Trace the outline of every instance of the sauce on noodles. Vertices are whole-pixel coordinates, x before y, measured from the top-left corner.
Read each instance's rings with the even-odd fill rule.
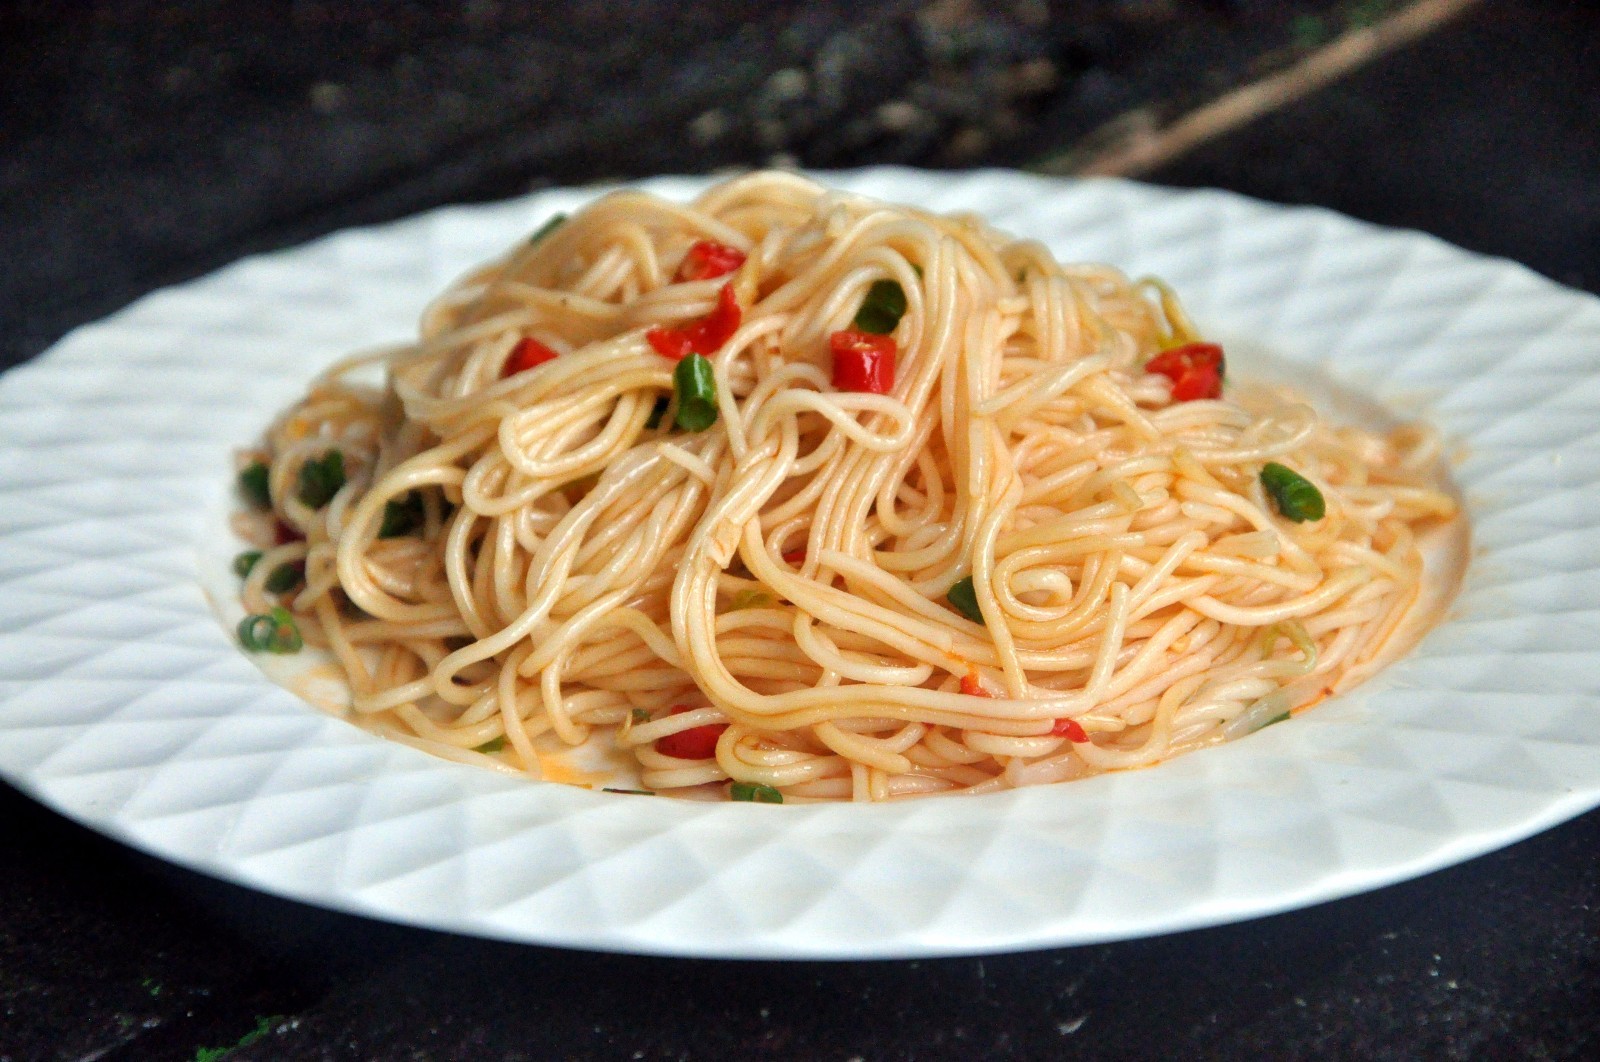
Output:
[[[462,279],[427,309],[417,344],[336,364],[241,457],[244,490],[257,504],[235,523],[261,550],[241,557],[246,647],[263,652],[324,649],[348,692],[348,713],[373,730],[460,760],[583,782],[555,753],[598,740],[635,764],[642,790],[761,801],[890,798],[1049,783],[1145,764],[1251,732],[1364,678],[1399,648],[1424,584],[1419,532],[1456,516],[1456,502],[1437,485],[1438,441],[1414,426],[1382,434],[1331,424],[1288,392],[1227,381],[1224,352],[1199,336],[1171,291],[1104,266],[1059,264],[1040,243],[1004,237],[974,217],[947,217],[831,192],[795,175],[760,172],[716,185],[688,206],[627,190],[606,196]],[[375,364],[386,372],[382,387],[360,382]]]

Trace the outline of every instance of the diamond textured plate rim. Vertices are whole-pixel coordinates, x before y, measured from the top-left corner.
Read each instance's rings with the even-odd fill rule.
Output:
[[[595,192],[560,190],[489,206],[456,207],[242,261],[201,280],[151,295],[0,378],[0,774],[47,805],[127,844],[205,873],[301,901],[404,923],[535,943],[673,955],[836,958],[959,954],[1104,941],[1213,924],[1294,908],[1410,878],[1520,839],[1600,804],[1600,431],[1600,300],[1559,287],[1512,263],[1476,257],[1420,234],[1379,229],[1322,210],[1274,207],[1217,191],[1178,192],[1113,181],[1058,181],[993,170],[954,176],[884,168],[825,176],[844,188],[942,210],[975,210],[1010,231],[1043,239],[1061,258],[1102,260],[1171,280],[1204,328],[1436,423],[1461,453],[1453,468],[1473,521],[1474,557],[1448,620],[1377,680],[1286,725],[1149,770],[994,796],[877,806],[700,805],[529,783],[434,759],[319,713],[272,683],[232,645],[196,578],[209,513],[224,505],[230,455],[335,356],[409,335],[423,303],[454,277]],[[643,186],[683,198],[705,182],[662,178]]]

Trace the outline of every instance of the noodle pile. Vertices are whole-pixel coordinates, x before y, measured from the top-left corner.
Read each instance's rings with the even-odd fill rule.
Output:
[[[1100,265],[1060,265],[1040,243],[1004,238],[973,217],[944,217],[831,192],[795,175],[761,172],[716,185],[689,206],[619,191],[461,280],[427,309],[418,344],[337,364],[241,458],[267,464],[272,510],[240,516],[239,527],[266,548],[241,590],[247,610],[285,606],[308,644],[326,649],[349,690],[348,712],[367,727],[454,758],[542,777],[540,760],[596,736],[636,763],[642,788],[723,797],[730,779],[770,798],[867,800],[1050,783],[1149,763],[1250,732],[1369,674],[1391,651],[1421,585],[1420,527],[1455,515],[1453,499],[1431,484],[1439,447],[1418,428],[1379,434],[1331,425],[1290,395],[1229,385],[1223,399],[1173,400],[1173,380],[1143,367],[1154,354],[1197,338],[1170,291]],[[645,334],[707,318],[728,283],[742,311],[737,331],[713,353],[717,422],[697,432],[675,425],[674,367]],[[892,392],[838,391],[830,381],[830,335],[849,327],[875,282],[893,280],[905,294]],[[1298,523],[1281,516],[1260,479],[1266,462],[1286,464],[1321,491],[1327,515]],[[743,251],[744,265],[722,277],[673,282],[680,262],[699,240]],[[303,466],[340,451],[343,483],[321,506],[302,500]],[[506,376],[508,358],[530,336],[557,356]],[[684,733],[715,739],[709,759],[664,753]],[[953,585],[970,576],[979,623],[946,600]],[[275,571],[303,561],[303,583],[277,594],[266,589]],[[361,382],[376,363],[387,371],[384,387]]]

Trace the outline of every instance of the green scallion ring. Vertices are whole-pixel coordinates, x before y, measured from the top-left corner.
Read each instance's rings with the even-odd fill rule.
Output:
[[[248,577],[264,553],[259,550],[243,551],[235,557],[232,564],[232,568],[235,574],[242,579]]]
[[[274,625],[269,641],[264,647],[267,651],[277,654],[291,654],[299,651],[303,646],[303,641],[294,619],[286,609],[274,607],[266,618]]]
[[[1293,522],[1317,521],[1324,517],[1326,509],[1325,500],[1319,490],[1307,479],[1291,469],[1274,461],[1263,465],[1260,476],[1263,486],[1277,510],[1284,518]]]
[[[255,462],[240,470],[238,477],[238,485],[241,493],[251,505],[257,508],[269,508],[271,504],[269,485],[269,471],[267,465],[261,462]]]
[[[714,368],[708,359],[698,354],[690,354],[679,362],[674,372],[674,382],[678,400],[676,423],[678,427],[692,431],[702,431],[714,424],[718,417]]]
[[[378,537],[384,539],[407,535],[422,525],[424,518],[423,501],[420,492],[412,491],[400,497],[386,502]]]
[[[733,782],[730,788],[730,797],[732,801],[780,804],[784,802],[782,793],[777,789],[767,785],[755,783]]]
[[[969,575],[953,584],[947,593],[947,600],[967,618],[981,625],[986,623],[976,596],[973,578]]]
[[[271,616],[260,614],[246,615],[237,625],[237,632],[240,643],[247,651],[256,652],[267,651],[277,625]]]
[[[876,280],[870,287],[853,321],[854,327],[862,331],[877,334],[888,334],[893,332],[907,309],[907,299],[903,288],[896,280]]]
[[[321,458],[306,461],[299,470],[298,491],[299,500],[309,508],[318,509],[326,505],[345,484],[346,480],[342,451],[335,449],[326,452]]]
[[[264,589],[271,593],[283,593],[297,585],[303,580],[303,568],[296,562],[290,562],[277,566],[264,580]]]

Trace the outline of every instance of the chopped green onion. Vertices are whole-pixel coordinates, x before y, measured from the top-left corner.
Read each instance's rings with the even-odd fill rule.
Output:
[[[474,751],[485,754],[497,753],[503,750],[506,745],[506,738],[503,736],[498,736],[474,748]]]
[[[977,599],[972,577],[968,576],[954,583],[946,594],[948,602],[969,619],[978,624],[985,624],[985,620]]]
[[[423,498],[419,492],[412,491],[396,499],[391,499],[386,503],[378,537],[386,539],[408,535],[422,525],[424,518]]]
[[[234,573],[241,578],[247,578],[264,553],[259,550],[240,552],[234,559],[232,566]]]
[[[295,621],[289,612],[281,607],[274,607],[268,615],[277,625],[271,642],[268,646],[268,651],[281,654],[298,652],[303,646],[303,641]]]
[[[888,334],[894,331],[907,309],[907,299],[902,286],[895,280],[878,280],[871,285],[854,319],[854,327],[862,331],[877,334]]]
[[[651,714],[647,709],[639,708],[633,708],[631,711],[631,722],[635,725],[651,722]]]
[[[543,223],[530,237],[528,241],[529,246],[535,246],[557,229],[567,220],[568,216],[565,212],[558,212]]]
[[[277,567],[267,576],[264,582],[264,589],[272,593],[283,593],[297,585],[302,581],[304,572],[301,562],[288,562]]]
[[[1260,475],[1261,481],[1279,513],[1285,518],[1293,522],[1317,521],[1325,516],[1325,501],[1319,490],[1307,479],[1291,469],[1275,462],[1268,462],[1262,469]]]
[[[669,405],[669,401],[664,395],[657,398],[645,423],[645,429],[652,430],[658,428]]]
[[[733,801],[780,804],[784,802],[782,793],[777,789],[768,785],[752,783],[734,782],[730,788],[730,796]]]
[[[274,607],[269,614],[257,614],[244,617],[240,622],[237,629],[239,640],[245,649],[252,652],[270,652],[276,654],[292,654],[303,648],[303,641],[292,616],[282,607]]]
[[[714,371],[711,361],[699,354],[690,354],[679,362],[674,372],[674,380],[678,401],[676,423],[678,427],[692,431],[702,431],[714,424],[718,417]]]
[[[648,790],[623,788],[603,787],[601,791],[606,792],[633,795],[637,795],[656,796],[656,792]]]
[[[253,652],[262,651],[270,640],[276,626],[270,616],[262,614],[253,614],[243,617],[236,628],[240,643],[247,650]]]
[[[309,508],[318,509],[327,504],[344,485],[346,480],[342,452],[336,449],[326,452],[321,459],[310,459],[300,467],[298,496],[300,501]]]
[[[252,505],[258,508],[269,508],[271,504],[269,485],[269,473],[267,465],[261,462],[253,462],[238,473],[238,485],[241,492]]]

